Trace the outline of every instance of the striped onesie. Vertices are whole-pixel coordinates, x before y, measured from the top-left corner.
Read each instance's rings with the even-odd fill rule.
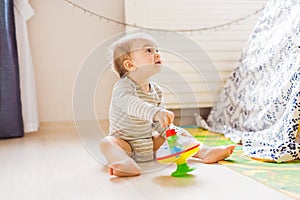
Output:
[[[165,131],[158,122],[154,122],[153,120],[156,113],[164,108],[164,104],[162,94],[162,90],[156,83],[152,82],[150,84],[150,91],[148,92],[143,91],[137,84],[128,77],[124,77],[115,84],[112,94],[112,97],[109,114],[110,128],[109,135],[125,140],[130,144],[133,151],[133,155],[132,158],[137,162],[144,162],[153,160],[153,144],[152,137],[156,130],[161,136]]]

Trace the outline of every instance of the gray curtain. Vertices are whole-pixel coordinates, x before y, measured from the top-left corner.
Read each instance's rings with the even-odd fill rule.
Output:
[[[21,109],[20,90],[19,75],[19,71],[16,40],[15,31],[14,12],[13,7],[13,0],[0,0],[0,138],[9,138],[20,137],[24,136],[22,116]]]

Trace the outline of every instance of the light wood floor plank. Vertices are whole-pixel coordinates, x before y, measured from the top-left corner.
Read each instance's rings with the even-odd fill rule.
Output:
[[[154,172],[145,173],[138,177],[126,178],[122,178],[110,177],[106,172],[106,167],[94,159],[86,150],[82,145],[74,127],[72,123],[62,124],[42,124],[40,131],[33,133],[26,134],[24,138],[0,140],[0,199],[7,200],[75,200],[79,199],[90,200],[116,200],[171,199],[182,200],[189,199],[206,199],[210,200],[219,199],[266,199],[279,200],[290,199],[289,197],[236,172],[218,164],[210,165],[206,165],[192,160],[191,165],[198,167],[189,177],[181,178],[174,178],[169,175],[174,169],[174,165],[165,166],[159,165],[160,171],[155,169]],[[158,166],[156,162],[145,163],[142,169],[150,169]]]

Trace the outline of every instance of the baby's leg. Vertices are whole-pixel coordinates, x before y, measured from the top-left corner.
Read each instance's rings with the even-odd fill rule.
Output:
[[[108,170],[108,171],[110,175],[121,176],[135,176],[140,175],[141,171],[141,170],[137,163],[131,158],[129,156],[132,152],[132,150],[130,146],[126,141],[111,136],[107,136],[101,140],[99,146],[102,153],[108,162],[109,163]]]
[[[235,147],[234,145],[222,146],[215,146],[217,147],[202,145],[204,144],[200,144],[200,150],[194,156],[194,157],[202,159],[204,163],[210,164],[211,163],[216,163],[219,161],[223,160],[231,155]]]
[[[153,143],[153,151],[156,152],[159,148],[165,141],[165,138],[164,138],[158,134],[152,137]]]

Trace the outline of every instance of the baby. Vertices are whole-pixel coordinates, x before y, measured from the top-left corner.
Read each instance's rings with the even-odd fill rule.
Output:
[[[136,162],[147,162],[153,160],[155,153],[165,140],[165,130],[174,120],[174,113],[165,109],[162,90],[160,86],[153,82],[149,81],[150,77],[160,72],[163,62],[160,54],[157,48],[157,42],[150,35],[142,33],[135,33],[124,36],[112,44],[113,60],[114,67],[121,79],[114,85],[110,107],[109,116],[110,127],[109,130],[109,135],[102,139],[99,145],[102,153],[109,164],[108,170],[110,175],[121,176],[133,176],[140,175],[141,169]],[[200,150],[193,156],[202,159],[204,163],[214,163],[227,157],[233,152],[235,146],[208,147],[201,145]]]

